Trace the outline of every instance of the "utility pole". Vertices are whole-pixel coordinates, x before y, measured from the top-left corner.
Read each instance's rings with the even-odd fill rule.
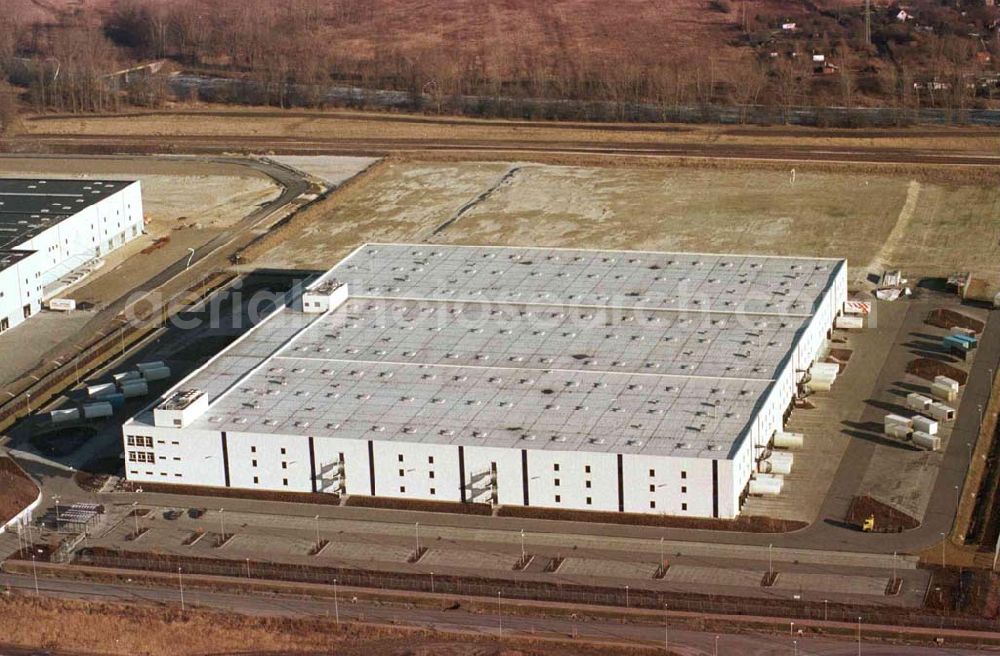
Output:
[[[871,45],[871,0],[865,0],[865,41],[867,45]]]

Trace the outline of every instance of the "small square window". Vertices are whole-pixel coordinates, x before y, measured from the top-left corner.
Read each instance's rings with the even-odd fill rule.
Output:
[[[649,490],[650,492],[654,492],[656,491],[656,487],[654,484],[650,484],[649,486]]]
[[[558,479],[554,479],[554,485],[556,486],[560,486],[560,479],[556,478]]]
[[[682,503],[681,506],[681,510],[683,511],[687,511],[688,508],[688,504],[686,503]]]
[[[285,454],[287,453],[286,448],[281,448],[280,452],[282,456],[283,455],[287,455]]]
[[[681,474],[681,479],[686,479],[687,477],[687,473],[686,471],[682,471]]]
[[[592,505],[592,497],[586,497],[586,505]]]
[[[585,473],[591,473],[591,466],[589,465],[585,465]]]
[[[681,489],[681,493],[687,493],[687,486],[682,486]]]
[[[434,488],[430,488],[430,495],[435,495],[436,493],[436,489]]]
[[[430,471],[429,474],[429,478],[434,479],[435,477],[435,473],[434,471]]]
[[[251,453],[256,453],[257,451],[256,446],[251,446]]]
[[[650,509],[655,509],[656,507],[656,502],[654,501],[650,501]]]
[[[433,456],[429,456],[428,459],[428,463],[430,464],[434,464],[434,458]]]
[[[553,465],[554,472],[555,471],[559,471],[560,469],[560,465],[557,463]]]
[[[405,493],[406,489],[405,486],[400,486],[399,489],[400,493]]]
[[[258,462],[255,458],[253,461],[252,459],[252,467],[256,467],[258,466]]]
[[[586,488],[589,489],[592,487],[592,481],[588,480],[586,480],[585,485]]]
[[[555,495],[554,499],[556,503],[560,503],[561,501],[561,495]]]
[[[288,486],[288,480],[289,479],[285,478],[283,480],[283,486]]]
[[[651,477],[655,477],[655,471],[654,469],[650,469],[649,472],[649,476]]]
[[[401,477],[405,475],[405,470],[403,469],[399,469],[399,476],[401,476]]]
[[[403,454],[398,454],[398,462],[402,462],[404,461],[404,457]]]
[[[259,478],[258,476],[254,476],[253,479],[253,483],[255,484],[259,484]]]

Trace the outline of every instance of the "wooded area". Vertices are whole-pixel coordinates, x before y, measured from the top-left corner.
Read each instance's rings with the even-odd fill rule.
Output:
[[[429,4],[387,0],[107,0],[99,8],[72,9],[44,19],[12,12],[0,18],[0,69],[33,109],[76,112],[113,111],[124,105],[158,106],[172,97],[163,72],[122,72],[139,62],[167,60],[173,69],[240,80],[213,100],[285,107],[331,105],[330,87],[355,87],[354,105],[380,106],[379,92],[404,94],[413,110],[500,116],[626,119],[627,106],[771,106],[785,112],[798,105],[969,108],[991,105],[998,80],[991,63],[998,44],[998,12],[981,0],[963,14],[934,0],[917,0],[914,20],[900,20],[894,8],[879,5],[873,18],[871,43],[866,42],[861,3],[763,0],[751,1],[637,0],[609,3],[598,0],[554,0],[550,2],[443,0]],[[0,125],[10,100],[0,91]]]

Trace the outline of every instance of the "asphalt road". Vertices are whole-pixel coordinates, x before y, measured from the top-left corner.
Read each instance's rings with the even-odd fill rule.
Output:
[[[624,645],[660,646],[669,641],[670,649],[686,656],[717,654],[721,656],[759,656],[777,654],[852,656],[862,652],[865,656],[932,655],[969,655],[983,653],[977,649],[933,646],[929,636],[927,645],[905,646],[865,640],[863,624],[861,630],[861,652],[857,640],[809,636],[694,631],[671,624],[659,625],[625,623],[618,619],[547,617],[504,614],[502,598],[495,613],[480,613],[461,610],[440,610],[394,606],[352,601],[349,589],[338,600],[228,594],[189,589],[184,592],[184,604],[257,616],[326,617],[334,620],[409,626],[446,632],[474,633],[487,638],[520,636],[577,639],[583,642],[600,641]],[[43,595],[72,599],[161,604],[180,604],[181,590],[85,582],[39,579],[38,588]],[[35,587],[31,577],[0,574],[0,583],[33,594]]]

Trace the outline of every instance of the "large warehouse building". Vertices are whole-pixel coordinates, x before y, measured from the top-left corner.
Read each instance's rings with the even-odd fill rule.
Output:
[[[756,463],[783,422],[804,372],[823,349],[847,294],[845,260],[699,254],[415,245],[364,245],[122,427],[127,475],[133,481],[561,508],[731,518],[738,514]]]
[[[14,327],[40,310],[42,303],[72,284],[99,265],[101,257],[139,236],[143,230],[143,215],[140,182],[125,181],[26,179],[0,179],[0,333]]]

